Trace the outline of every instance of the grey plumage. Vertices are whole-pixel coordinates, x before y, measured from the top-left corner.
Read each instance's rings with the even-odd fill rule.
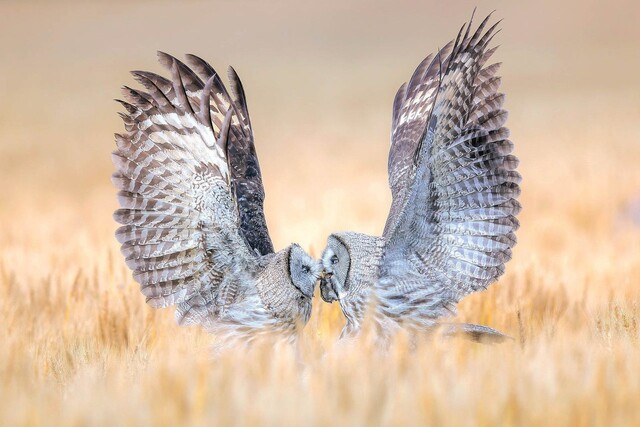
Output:
[[[122,90],[127,101],[120,101],[128,113],[121,114],[127,131],[116,135],[117,150],[112,154],[116,169],[113,180],[121,207],[113,216],[122,225],[116,233],[127,263],[149,304],[155,307],[177,306],[176,317],[181,324],[200,324],[209,330],[223,335],[250,339],[258,333],[278,331],[292,337],[297,324],[305,324],[309,319],[314,288],[320,273],[320,265],[295,244],[275,253],[266,226],[263,210],[264,192],[244,92],[237,74],[230,70],[232,98],[215,71],[203,60],[189,54],[187,58],[193,69],[169,55],[159,52],[159,60],[171,73],[170,80],[149,72],[137,71],[131,73],[147,92],[126,87]]]
[[[504,95],[497,92],[501,79],[495,75],[500,64],[484,65],[496,49],[487,47],[496,32],[498,23],[486,29],[490,16],[486,17],[474,33],[470,32],[471,22],[461,28],[456,40],[422,61],[407,84],[402,85],[394,99],[389,167],[389,181],[393,203],[381,238],[357,233],[336,233],[330,237],[322,259],[325,275],[321,283],[321,293],[326,301],[338,300],[347,320],[344,335],[359,330],[366,306],[375,301],[375,321],[385,336],[401,327],[431,329],[437,325],[439,318],[453,314],[460,299],[473,292],[484,289],[502,274],[516,242],[515,232],[519,225],[516,216],[521,208],[517,200],[521,178],[516,169],[519,160],[510,154],[513,148],[505,123],[508,113],[503,109]],[[497,332],[478,325],[466,325],[457,329],[450,326],[443,330],[498,336]]]

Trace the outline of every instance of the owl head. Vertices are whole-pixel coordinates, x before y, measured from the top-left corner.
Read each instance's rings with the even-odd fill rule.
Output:
[[[320,262],[314,259],[308,254],[297,244],[292,244],[288,253],[287,266],[292,285],[298,291],[300,300],[310,302],[313,296],[316,284],[321,275],[322,269]]]
[[[321,262],[323,271],[322,272],[320,286],[321,296],[324,301],[330,303],[344,297],[349,290],[349,275],[351,264],[351,256],[349,250],[347,241],[337,233],[329,236],[327,241],[327,245],[322,255]]]
[[[320,279],[321,296],[325,302],[332,302],[336,300],[343,300],[357,295],[373,284],[382,252],[383,243],[381,238],[353,232],[332,233],[328,238],[326,247],[323,252],[321,260],[322,272]]]

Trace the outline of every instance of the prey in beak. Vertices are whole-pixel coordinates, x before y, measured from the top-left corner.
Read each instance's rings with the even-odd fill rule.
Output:
[[[320,290],[321,298],[326,302],[331,303],[339,299],[337,293],[333,287],[332,278],[333,273],[329,273],[325,271],[323,271],[320,276]]]

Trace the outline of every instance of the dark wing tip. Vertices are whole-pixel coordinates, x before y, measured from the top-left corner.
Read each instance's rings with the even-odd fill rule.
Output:
[[[166,68],[170,70],[172,68],[173,64],[176,59],[175,57],[165,52],[158,50],[157,53],[157,57],[160,64]]]

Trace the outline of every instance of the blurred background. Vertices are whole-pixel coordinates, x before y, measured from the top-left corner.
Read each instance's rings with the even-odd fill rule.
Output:
[[[486,425],[547,425],[546,416],[564,425],[640,425],[640,359],[640,4],[633,0],[502,1],[245,1],[4,1],[0,1],[0,312],[5,327],[0,328],[0,424],[102,425],[199,423],[293,425],[351,424],[355,425],[468,424],[471,418]],[[386,171],[393,95],[423,58],[452,39],[477,5],[477,22],[496,8],[495,19],[503,19],[494,61],[504,62],[500,73],[510,117],[508,123],[523,177],[520,239],[504,277],[487,291],[463,300],[458,320],[487,324],[514,336],[518,345],[480,349],[462,344],[432,348],[415,359],[400,351],[391,362],[375,360],[367,349],[344,359],[321,355],[338,334],[343,321],[338,309],[315,300],[313,317],[305,332],[311,355],[309,370],[301,377],[290,360],[270,353],[247,361],[247,370],[235,359],[213,365],[208,358],[209,337],[174,326],[171,310],[154,311],[147,308],[120,255],[114,235],[115,189],[111,186],[113,134],[124,128],[117,114],[121,85],[136,85],[128,70],[164,71],[155,59],[157,49],[178,56],[191,52],[210,62],[222,74],[232,64],[241,76],[246,91],[266,190],[266,218],[277,249],[296,241],[318,257],[330,232],[348,229],[379,235],[391,204]],[[251,402],[253,411],[245,411],[242,402]]]
[[[541,199],[525,204],[526,226],[541,220],[547,204],[563,195],[563,179],[585,181],[593,170],[598,170],[598,180],[637,181],[637,176],[616,167],[614,157],[623,151],[638,155],[638,120],[640,108],[640,25],[640,6],[634,1],[449,2],[421,1],[348,1],[302,2],[281,0],[267,2],[245,1],[194,1],[78,2],[4,1],[0,3],[0,100],[0,176],[3,183],[2,212],[40,212],[74,206],[108,217],[115,206],[115,191],[110,187],[112,134],[122,129],[114,98],[120,97],[119,86],[136,84],[127,71],[137,69],[164,72],[156,61],[156,49],[179,56],[192,52],[209,61],[222,75],[230,63],[238,70],[247,92],[267,194],[266,214],[278,248],[295,241],[319,251],[328,232],[356,227],[365,232],[381,232],[391,198],[385,181],[392,97],[423,57],[452,39],[477,5],[479,19],[496,8],[495,19],[504,19],[495,60],[504,63],[501,71],[510,117],[509,123],[525,177],[524,198],[538,190]],[[597,197],[603,186],[579,197]]]

